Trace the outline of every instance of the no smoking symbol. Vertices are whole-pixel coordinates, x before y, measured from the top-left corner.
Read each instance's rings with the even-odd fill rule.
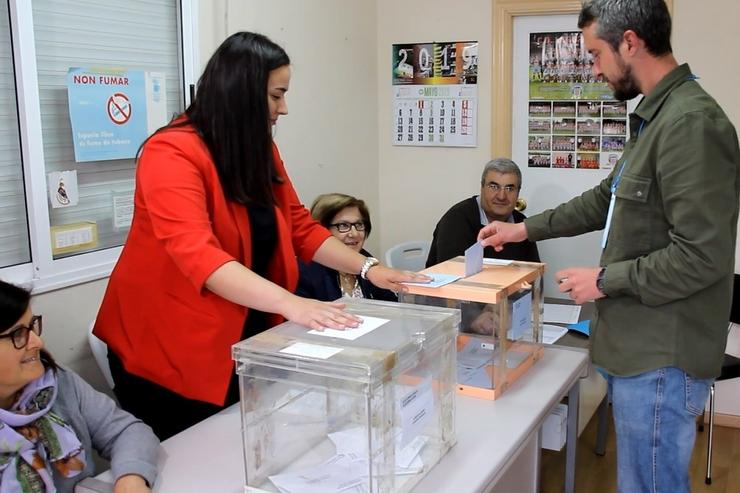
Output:
[[[120,125],[125,124],[130,119],[132,111],[131,104],[127,96],[122,93],[115,93],[109,97],[107,104],[107,109],[108,115],[113,122],[114,123]]]

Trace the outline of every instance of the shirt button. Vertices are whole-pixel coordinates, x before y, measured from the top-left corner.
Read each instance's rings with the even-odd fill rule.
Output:
[[[637,197],[642,197],[643,193],[642,195],[642,191],[637,191],[636,194]]]

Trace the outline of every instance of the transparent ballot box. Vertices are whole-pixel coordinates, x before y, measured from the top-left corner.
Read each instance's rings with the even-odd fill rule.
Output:
[[[402,302],[461,309],[460,332],[457,341],[457,388],[460,393],[486,399],[497,399],[509,385],[527,371],[542,355],[541,315],[543,307],[542,278],[545,264],[525,262],[493,261],[487,259],[484,263],[482,272],[464,278],[465,268],[463,257],[457,257],[426,269],[421,273],[460,276],[457,281],[435,288],[418,285],[409,286],[408,292],[399,295]]]
[[[321,492],[378,493],[407,492],[433,467],[455,442],[454,415],[456,337],[461,313],[454,309],[342,298],[348,311],[363,318],[361,326],[355,329],[314,331],[292,322],[287,322],[234,345],[232,351],[240,386],[242,427],[246,478],[245,492]]]

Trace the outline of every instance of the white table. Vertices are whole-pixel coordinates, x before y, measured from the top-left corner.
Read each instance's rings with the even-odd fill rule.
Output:
[[[588,356],[586,350],[558,347],[546,347],[542,359],[517,381],[495,402],[458,395],[456,415],[457,443],[413,490],[420,492],[537,492],[539,488],[540,429],[551,408],[568,394],[569,406],[566,465],[566,493],[574,492],[579,390],[579,379],[588,375]],[[153,489],[155,493],[182,493],[195,492],[243,493],[244,475],[239,408],[235,405],[163,442],[159,477]],[[77,488],[79,493],[106,491],[105,485],[86,479],[90,489]],[[109,471],[96,478],[103,481],[111,481]]]

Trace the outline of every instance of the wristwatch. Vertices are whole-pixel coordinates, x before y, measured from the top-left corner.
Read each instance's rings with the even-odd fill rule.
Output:
[[[367,280],[367,274],[370,268],[379,264],[380,263],[378,259],[371,257],[367,257],[361,269],[360,274],[361,278]]]
[[[598,290],[599,291],[603,294],[605,295],[606,294],[604,290],[605,276],[606,268],[602,267],[597,276],[596,281],[596,286]]]

